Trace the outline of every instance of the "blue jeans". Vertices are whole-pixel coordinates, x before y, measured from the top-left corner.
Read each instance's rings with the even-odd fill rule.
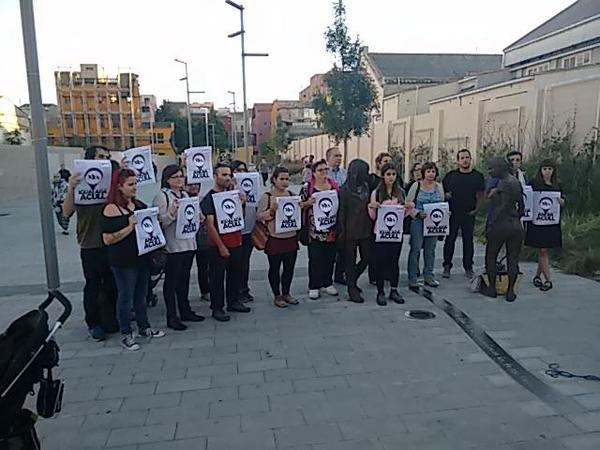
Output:
[[[132,304],[136,315],[136,320],[138,327],[138,331],[143,331],[150,327],[147,316],[147,309],[146,298],[148,286],[149,272],[149,267],[144,266],[122,267],[111,266],[117,287],[118,292],[116,310],[117,318],[120,328],[122,334],[132,334],[131,321],[131,314]]]
[[[408,271],[409,283],[416,283],[417,279],[417,272],[420,252],[423,247],[424,259],[424,277],[427,281],[433,279],[433,273],[435,257],[435,253],[437,242],[437,237],[424,237],[423,232],[423,219],[415,219],[411,221],[410,236],[410,249],[408,261]]]

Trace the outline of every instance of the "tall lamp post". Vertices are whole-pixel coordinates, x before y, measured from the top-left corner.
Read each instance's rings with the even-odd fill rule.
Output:
[[[186,107],[188,127],[188,143],[190,148],[193,147],[193,139],[192,124],[190,94],[202,94],[206,91],[190,91],[189,86],[188,64],[184,61],[178,59],[174,59],[174,61],[183,64],[185,68],[185,77],[180,78],[180,82],[185,80],[186,84],[186,91],[187,107]]]
[[[240,30],[234,33],[228,35],[229,38],[233,38],[239,36],[241,37],[242,76],[243,102],[243,109],[244,125],[243,136],[245,159],[246,164],[249,164],[248,141],[248,137],[249,121],[247,109],[246,83],[245,62],[245,57],[269,57],[268,53],[245,53],[245,45],[244,12],[244,6],[240,4],[236,3],[231,0],[225,0],[225,3],[239,10],[240,14]]]
[[[237,151],[237,138],[236,117],[236,95],[235,91],[227,91],[228,93],[232,95],[233,103],[232,101],[233,108],[232,129],[232,144],[234,151]]]

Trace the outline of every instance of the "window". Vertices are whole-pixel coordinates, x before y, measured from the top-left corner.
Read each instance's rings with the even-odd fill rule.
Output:
[[[130,136],[129,139],[129,146],[130,148],[135,147],[135,138],[134,136]]]
[[[569,56],[571,57],[563,58],[562,63],[562,68],[565,69],[571,69],[575,67],[576,59],[576,57],[574,56]]]
[[[154,143],[160,144],[164,144],[165,142],[165,140],[164,133],[160,132],[158,133],[154,133]]]
[[[100,127],[103,128],[107,128],[108,126],[108,119],[106,115],[101,115],[99,116],[100,122]]]
[[[72,129],[73,127],[73,116],[70,114],[66,114],[68,115],[65,115],[66,126],[68,129]]]
[[[117,129],[120,128],[120,118],[119,114],[111,114],[111,119],[112,127]]]
[[[141,108],[141,112],[144,113],[149,113],[150,111],[150,107],[148,106],[142,106]]]
[[[128,116],[127,117],[127,123],[129,128],[132,128],[133,127],[133,123],[132,116],[130,115]]]

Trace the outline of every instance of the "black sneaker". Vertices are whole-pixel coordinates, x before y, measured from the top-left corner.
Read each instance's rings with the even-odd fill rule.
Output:
[[[212,317],[216,320],[221,322],[225,322],[230,321],[230,316],[225,313],[222,309],[217,309],[219,310],[213,310],[212,313]]]
[[[392,289],[390,292],[389,299],[393,301],[398,304],[404,304],[405,302],[405,300],[402,295],[400,295],[398,291],[396,289]]]
[[[379,306],[385,306],[387,305],[387,301],[383,292],[380,292],[377,294],[376,301]]]
[[[179,319],[175,318],[173,319],[168,319],[167,322],[167,327],[176,331],[183,331],[187,329],[187,326],[180,321]]]
[[[244,292],[240,294],[239,299],[240,302],[243,303],[253,302],[254,300],[254,298],[252,294],[249,293],[251,292]]]
[[[448,266],[444,266],[443,270],[442,277],[446,279],[449,279],[451,274],[451,268]]]
[[[106,339],[106,335],[102,327],[98,326],[91,327],[88,331],[90,338],[96,342],[100,342],[105,340]]]
[[[249,313],[251,310],[251,308],[246,306],[243,304],[239,302],[235,302],[230,305],[227,306],[227,311],[232,312]]]
[[[465,270],[465,277],[470,280],[474,278],[475,275],[473,270],[471,269],[467,270]]]
[[[205,320],[204,316],[199,315],[192,311],[191,310],[188,314],[184,315],[181,316],[181,321],[186,322],[200,322]]]

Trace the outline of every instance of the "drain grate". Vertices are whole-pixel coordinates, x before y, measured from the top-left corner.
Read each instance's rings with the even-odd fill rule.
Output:
[[[437,316],[432,312],[424,310],[410,310],[405,312],[405,316],[410,319],[417,320],[427,320],[435,318]]]

